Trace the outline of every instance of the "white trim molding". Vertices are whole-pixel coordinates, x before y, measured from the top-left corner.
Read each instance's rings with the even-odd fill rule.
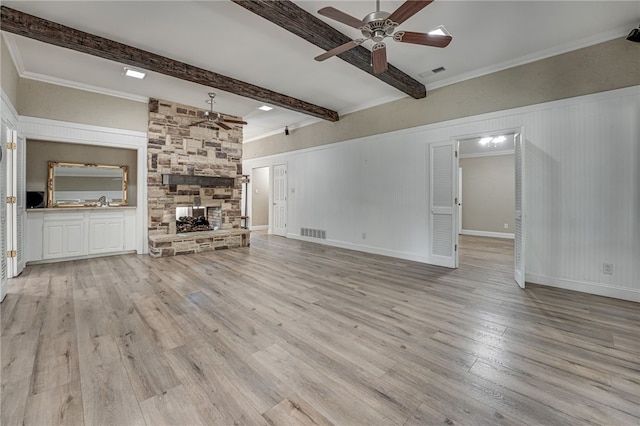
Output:
[[[135,149],[147,145],[147,133],[145,132],[91,125],[25,116],[20,117],[20,118],[20,132],[27,138],[45,140],[56,142],[60,142],[81,143],[87,145],[111,146],[115,147]]]
[[[326,239],[319,240],[319,239],[301,236],[300,234],[289,233],[285,236],[288,238],[324,245],[358,251],[373,254],[385,256],[429,264],[430,260],[427,256],[417,255],[413,253],[382,248],[348,242]]]
[[[9,121],[14,127],[18,122],[18,115],[17,111],[7,95],[4,90],[0,89],[2,116],[5,120]]]
[[[512,68],[566,53],[615,39],[621,37],[626,36],[629,31],[629,26],[619,28],[615,28],[604,33],[586,36],[577,41],[561,44],[548,49],[503,62],[478,69],[472,71],[435,82],[430,83],[428,78],[422,78],[428,91],[457,83]]]
[[[483,152],[464,154],[460,154],[459,158],[463,159],[467,158],[486,157],[505,155],[513,155],[516,151],[512,149],[513,150],[507,150],[488,152]]]
[[[629,289],[611,286],[603,283],[585,282],[544,276],[525,273],[525,279],[527,283],[537,284],[547,286],[559,288],[591,294],[620,299],[640,303],[640,290],[636,289]]]

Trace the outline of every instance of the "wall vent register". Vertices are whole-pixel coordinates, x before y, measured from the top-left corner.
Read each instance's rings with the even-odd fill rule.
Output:
[[[301,230],[300,235],[306,237],[322,239],[326,239],[326,232],[325,230],[321,230],[306,228],[301,228]]]

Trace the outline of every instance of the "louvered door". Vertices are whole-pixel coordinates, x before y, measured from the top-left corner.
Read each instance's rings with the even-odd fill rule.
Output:
[[[523,194],[524,190],[524,142],[521,134],[515,134],[515,220],[514,243],[514,278],[516,282],[521,288],[525,288],[525,273],[524,250],[524,198]]]
[[[0,162],[0,248],[0,300],[5,296],[8,275],[7,264],[7,205],[6,201],[7,191],[7,153],[6,149],[7,141],[7,133],[8,129],[3,120],[1,124],[0,147],[2,154],[2,158]]]
[[[441,266],[456,268],[458,264],[457,247],[457,235],[455,198],[456,180],[458,168],[457,159],[455,154],[456,141],[436,143],[430,145],[430,228],[431,232],[430,263]]]

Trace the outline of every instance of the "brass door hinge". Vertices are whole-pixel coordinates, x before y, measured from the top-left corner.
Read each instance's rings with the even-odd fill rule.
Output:
[[[14,196],[7,196],[6,200],[7,204],[15,204],[17,201],[16,197]]]
[[[455,151],[455,158],[458,158],[458,151]]]
[[[458,252],[457,251],[458,245],[456,244],[454,248],[454,251]]]
[[[14,258],[18,255],[17,254],[16,250],[10,250],[12,251],[7,251],[7,257],[10,258]]]
[[[10,143],[7,143],[7,150],[16,150],[17,148],[17,147],[16,143],[12,142],[8,142]]]

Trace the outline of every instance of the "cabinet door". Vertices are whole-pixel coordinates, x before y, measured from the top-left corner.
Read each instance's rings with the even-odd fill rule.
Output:
[[[43,259],[79,256],[86,254],[84,241],[83,222],[76,220],[60,220],[58,221],[45,221],[44,225],[43,246]]]
[[[92,219],[89,223],[89,252],[90,254],[120,251],[124,250],[124,222],[123,218],[113,218],[111,219]]]

